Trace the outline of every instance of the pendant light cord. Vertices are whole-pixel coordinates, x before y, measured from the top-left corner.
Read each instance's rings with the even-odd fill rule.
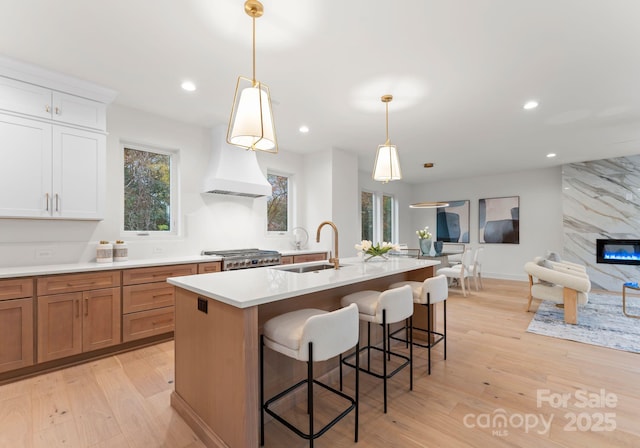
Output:
[[[253,34],[252,43],[253,50],[252,54],[253,72],[253,76],[252,78],[253,84],[255,87],[256,81],[256,76],[255,72],[256,62],[256,35],[255,24],[256,20],[255,17],[252,17],[252,30]]]
[[[389,103],[387,102],[385,103],[386,107],[386,145],[389,145],[390,142],[389,137],[389,130],[388,113],[388,109]]]

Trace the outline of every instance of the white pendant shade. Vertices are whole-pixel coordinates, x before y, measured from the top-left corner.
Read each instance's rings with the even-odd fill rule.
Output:
[[[387,182],[389,181],[398,180],[402,178],[398,154],[396,146],[387,144],[378,146],[373,173],[373,179],[377,181]]]
[[[238,101],[234,103],[234,108],[232,112],[232,119],[229,126],[228,143],[249,149],[253,149],[270,152],[278,152],[268,87],[258,82],[255,86],[246,87],[241,90]],[[238,96],[241,79],[247,79],[240,77],[236,91],[236,99]]]

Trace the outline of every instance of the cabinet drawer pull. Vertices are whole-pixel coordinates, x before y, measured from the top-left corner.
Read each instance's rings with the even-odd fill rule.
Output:
[[[89,315],[89,309],[88,298],[85,298],[85,306],[84,315],[87,316]]]
[[[69,282],[67,283],[67,287],[82,287],[80,288],[90,287],[96,284],[95,280],[91,282],[85,283],[77,283]]]
[[[55,210],[56,212],[59,211],[59,196],[56,192],[55,197]]]
[[[79,318],[80,316],[80,309],[79,311],[80,306],[79,302],[81,301],[77,300],[76,301],[76,318]]]
[[[49,211],[49,193],[46,193],[46,211]]]

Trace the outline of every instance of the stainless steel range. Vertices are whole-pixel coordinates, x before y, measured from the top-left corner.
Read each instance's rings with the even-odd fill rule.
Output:
[[[281,264],[281,254],[276,251],[253,249],[240,249],[238,250],[224,250],[220,251],[212,250],[202,250],[202,255],[218,256],[222,257],[222,270],[224,271],[277,265]]]

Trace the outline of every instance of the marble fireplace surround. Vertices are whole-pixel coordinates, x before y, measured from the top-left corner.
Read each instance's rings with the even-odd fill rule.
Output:
[[[594,289],[603,289],[613,291],[620,291],[624,282],[640,280],[640,266],[636,265],[596,263],[596,239],[640,239],[640,155],[632,156],[576,163],[564,165],[562,170],[563,204],[563,258],[586,265]]]

